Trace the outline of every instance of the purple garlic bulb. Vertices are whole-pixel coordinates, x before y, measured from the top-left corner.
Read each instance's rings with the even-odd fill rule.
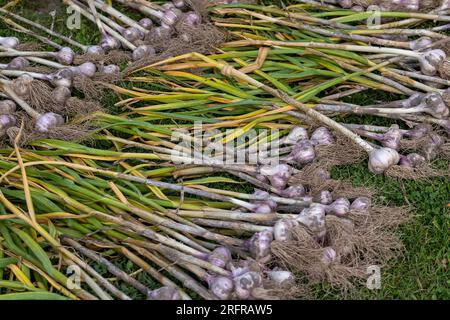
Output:
[[[12,114],[15,112],[17,107],[15,102],[11,100],[1,100],[0,103],[0,114],[4,115],[5,114]]]
[[[100,46],[103,50],[108,51],[119,49],[121,47],[121,43],[115,38],[106,34],[101,37],[101,39]]]
[[[275,224],[273,228],[274,239],[278,241],[288,241],[292,239],[292,232],[291,234],[292,229],[296,226],[298,226],[298,222],[296,220],[292,219],[279,219]]]
[[[331,192],[327,190],[321,190],[313,199],[314,201],[324,205],[328,205],[332,203],[333,202],[333,198]]]
[[[173,6],[179,9],[182,9],[186,7],[186,2],[183,0],[173,0],[172,2]]]
[[[350,207],[350,210],[361,211],[365,211],[369,210],[371,206],[371,202],[370,198],[366,197],[357,197],[352,203]]]
[[[69,47],[63,47],[57,54],[56,58],[61,64],[70,65],[73,63],[75,56],[75,52]]]
[[[411,41],[410,42],[410,49],[416,51],[420,50],[424,48],[425,48],[433,43],[432,39],[429,37],[419,37],[421,38]]]
[[[65,105],[67,101],[71,96],[71,91],[69,88],[60,86],[62,87],[60,87],[55,88],[52,92],[52,100],[58,104],[61,105]]]
[[[292,145],[294,145],[303,140],[308,140],[308,134],[306,129],[302,127],[298,126],[294,126],[289,133],[282,141],[283,144]]]
[[[444,51],[440,49],[435,49],[433,50],[429,50],[421,54],[419,61],[421,68],[422,73],[425,75],[431,76],[435,75],[439,67],[444,61],[446,59],[446,55]]]
[[[287,183],[291,176],[291,169],[288,165],[284,164],[278,164],[280,165],[269,166],[271,165],[266,165],[261,167],[260,170],[260,174],[267,177],[269,180],[272,186],[280,190],[284,189]]]
[[[208,257],[208,261],[212,264],[221,268],[225,268],[227,264],[231,261],[231,252],[228,248],[224,247],[216,247]]]
[[[234,289],[234,286],[233,281],[229,278],[222,276],[209,276],[207,280],[210,289],[214,296],[221,300],[229,300]]]
[[[400,149],[400,143],[403,135],[398,125],[392,125],[390,129],[383,135],[383,137],[381,141],[382,146],[396,150]]]
[[[305,196],[306,192],[304,186],[300,184],[294,186],[290,186],[282,191],[281,194],[282,197],[293,199],[298,198]]]
[[[142,19],[138,21],[139,25],[148,30],[150,30],[153,26],[153,21],[149,18],[142,18]]]
[[[427,125],[419,124],[420,125],[416,125],[414,128],[403,132],[403,136],[409,138],[414,139],[418,139],[422,138],[429,132],[429,128]]]
[[[289,271],[281,270],[274,270],[266,272],[268,278],[275,284],[279,287],[282,288],[288,288],[292,287],[295,283],[295,278],[293,274]]]
[[[173,31],[172,27],[164,24],[160,26],[153,29],[151,33],[154,38],[164,40],[169,39]]]
[[[4,47],[12,49],[16,48],[20,42],[18,38],[14,37],[0,37],[0,45],[2,45]]]
[[[251,211],[257,213],[270,213],[276,210],[278,204],[274,201],[269,199],[270,196],[268,192],[259,189],[255,189],[254,196],[267,198],[269,200],[260,200],[252,201],[253,204],[255,204],[255,209]]]
[[[132,58],[135,61],[155,55],[155,49],[150,45],[141,45],[138,47],[133,51]]]
[[[7,66],[6,69],[11,70],[23,70],[27,68],[30,64],[29,60],[23,57],[17,57],[13,59],[12,59]]]
[[[60,86],[71,87],[72,85],[72,81],[74,76],[73,72],[69,69],[61,69],[49,75],[49,78],[53,85],[57,87]]]
[[[53,128],[64,125],[64,118],[61,116],[57,114],[53,113],[49,112],[51,113],[46,113],[41,115],[36,119],[36,123],[35,126],[37,131],[43,133],[50,132]]]
[[[246,300],[250,298],[252,293],[253,289],[258,288],[262,286],[262,276],[258,273],[253,271],[249,271],[237,276],[233,278],[235,290],[234,291],[238,299],[242,300]]]
[[[270,245],[273,240],[273,233],[269,231],[262,231],[256,233],[249,239],[248,243],[248,247],[250,252],[255,259],[259,261],[264,260],[270,258]]]
[[[119,66],[112,64],[110,64],[102,67],[101,72],[105,74],[118,74],[120,73],[120,69]]]
[[[69,68],[72,72],[74,76],[84,76],[90,78],[94,76],[97,70],[96,66],[94,63],[90,62],[86,62],[78,66],[74,66]]]
[[[191,27],[195,26],[201,23],[201,19],[200,15],[195,12],[191,11],[190,11],[185,14],[184,15],[183,23],[188,26]]]
[[[142,40],[144,37],[144,33],[139,30],[139,29],[133,27],[129,27],[131,28],[128,28],[123,31],[123,35],[125,39],[131,42],[134,42],[138,40]]]
[[[178,21],[182,14],[182,13],[179,9],[175,8],[171,8],[171,9],[165,11],[163,16],[161,20],[162,24],[164,24],[168,26],[172,26]]]
[[[352,8],[353,4],[353,1],[351,0],[338,0],[339,5],[343,8],[345,9],[349,9]]]
[[[337,199],[334,202],[327,206],[325,208],[326,213],[329,214],[335,215],[341,217],[347,215],[350,210],[350,203],[348,199],[342,197]]]
[[[304,165],[310,163],[314,160],[316,156],[314,146],[309,140],[302,140],[295,145],[292,152],[291,153],[286,159],[288,161],[292,161],[292,160],[301,165]]]
[[[165,286],[158,289],[149,292],[148,297],[147,295],[147,300],[181,300],[181,297],[179,293],[175,288],[167,286]]]
[[[323,205],[317,204],[313,204],[308,208],[303,209],[301,213],[296,217],[296,221],[308,228],[314,235],[317,239],[321,239],[325,236],[326,232],[325,219],[325,215],[326,213]]]
[[[12,127],[16,125],[17,123],[17,119],[13,115],[7,114],[1,114],[0,117],[0,132],[4,133],[7,129]]]
[[[336,251],[332,248],[331,247],[328,247],[324,248],[321,259],[321,262],[327,266],[328,266],[334,263],[337,259],[337,255]]]
[[[400,160],[400,156],[396,150],[389,148],[383,147],[385,148],[374,149],[369,155],[369,170],[373,173],[378,174],[382,174],[392,166],[398,164],[399,160]]]
[[[321,145],[330,145],[334,143],[334,138],[330,131],[327,128],[323,127],[319,127],[313,132],[311,136],[310,141],[314,146]]]
[[[105,54],[105,53],[104,49],[100,46],[96,45],[92,45],[94,46],[89,46],[86,51],[87,54],[97,55],[101,55]]]
[[[422,151],[426,159],[429,161],[435,158],[441,146],[442,146],[444,142],[443,138],[439,135],[434,133],[431,133],[427,141],[427,143],[425,143]]]
[[[427,107],[426,112],[430,114],[434,117],[439,119],[443,119],[448,117],[450,113],[449,109],[446,105],[442,97],[439,93],[430,93],[425,96],[424,101],[426,103]]]

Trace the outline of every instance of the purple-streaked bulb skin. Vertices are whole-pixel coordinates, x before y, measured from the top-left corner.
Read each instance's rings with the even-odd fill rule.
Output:
[[[367,197],[357,197],[352,203],[350,207],[350,210],[361,211],[366,212],[370,209],[371,205],[371,199]]]
[[[153,29],[152,30],[152,36],[158,39],[164,39],[162,40],[169,38],[171,35],[173,30],[172,30],[171,26],[170,26],[163,24],[162,25]]]
[[[269,199],[270,195],[268,192],[259,189],[255,189],[255,191],[253,195],[259,197],[263,197],[267,199],[260,201],[260,200],[253,202],[256,204],[263,204],[269,206],[269,208],[271,211],[271,212],[276,210],[277,206],[277,203],[274,201]]]
[[[400,143],[403,136],[403,135],[398,125],[392,125],[390,129],[384,134],[381,143],[383,147],[392,148],[390,149],[398,150],[400,147]]]
[[[66,69],[62,69],[55,72],[50,75],[49,76],[51,81],[53,85],[57,87],[60,86],[71,87],[72,85],[72,81],[74,76],[73,72],[69,69],[68,68]]]
[[[403,136],[408,138],[415,139],[420,139],[424,137],[429,131],[429,126],[421,124],[417,125],[414,128],[407,131],[403,132]]]
[[[196,12],[190,11],[186,13],[185,13],[183,17],[183,21],[185,25],[192,27],[200,24],[201,22],[201,18]]]
[[[442,0],[440,5],[438,9],[439,11],[446,10],[450,9],[450,0]]]
[[[6,69],[11,70],[23,70],[30,66],[30,61],[23,57],[16,57],[9,62],[6,68]]]
[[[345,216],[349,213],[350,209],[350,203],[348,199],[342,197],[337,199],[332,203],[325,208],[326,213],[329,214],[335,215],[339,217],[343,217]]]
[[[69,47],[63,47],[57,54],[57,59],[61,64],[70,65],[73,63],[75,56],[75,52]]]
[[[10,114],[1,114],[0,117],[0,130],[6,130],[11,127],[15,126],[17,123],[17,118]]]
[[[123,33],[124,38],[131,42],[136,42],[134,41],[142,40],[144,37],[144,33],[139,30],[139,29],[132,27],[131,27],[124,30]]]
[[[262,231],[256,233],[249,239],[247,243],[249,251],[254,258],[259,261],[265,259],[270,256],[271,251],[270,250],[270,245],[273,240],[273,233],[270,231]]]
[[[112,64],[110,64],[102,67],[101,72],[105,74],[118,74],[120,73],[120,69],[119,66]]]
[[[224,247],[216,247],[208,256],[207,261],[216,266],[224,269],[231,260],[231,252],[228,248]]]
[[[233,280],[229,278],[222,276],[208,276],[206,281],[208,282],[210,291],[212,292],[214,296],[221,300],[228,300],[230,299],[233,292],[234,288]]]
[[[322,253],[321,260],[321,261],[324,265],[329,266],[334,263],[337,259],[337,255],[336,251],[332,248],[331,247],[327,247],[325,248],[324,249]]]
[[[93,46],[89,46],[86,51],[87,54],[97,55],[101,55],[105,54],[105,51],[101,46],[97,45],[91,45]]]
[[[121,47],[121,43],[118,40],[111,36],[107,35],[103,35],[101,38],[100,46],[103,50],[108,51],[119,49]]]
[[[31,76],[27,74],[23,74],[16,79],[17,84],[14,88],[15,93],[20,97],[25,97],[29,94],[30,86],[34,80]]]
[[[86,62],[78,66],[71,67],[69,68],[75,76],[84,76],[90,78],[94,76],[97,70],[96,66],[94,63],[90,62]]]
[[[294,126],[290,131],[288,135],[283,139],[282,143],[285,144],[290,145],[294,145],[303,140],[307,140],[309,139],[307,130],[305,128],[298,126]]]
[[[353,1],[351,0],[339,0],[338,2],[341,7],[345,9],[349,9],[352,8],[353,4]]]
[[[153,21],[149,18],[143,18],[138,22],[140,26],[148,30],[150,30],[153,26]]]
[[[172,26],[178,21],[182,14],[182,13],[179,9],[175,8],[171,8],[171,9],[165,11],[163,16],[161,20],[161,23],[166,25],[168,26]]]
[[[288,288],[292,287],[295,283],[295,277],[290,271],[282,270],[272,270],[266,272],[267,277],[276,285],[281,288]]]
[[[429,137],[422,150],[424,157],[429,161],[435,158],[440,148],[444,143],[444,142],[443,138],[439,135],[435,133],[431,133]]]
[[[148,45],[141,45],[138,47],[133,51],[132,58],[135,61],[148,57],[155,55],[155,50],[152,46]]]
[[[331,133],[327,128],[323,127],[319,127],[313,132],[311,136],[310,141],[314,146],[321,145],[330,145],[334,143],[334,139],[332,134]]]
[[[164,286],[155,290],[150,291],[147,297],[147,300],[181,300],[181,297],[177,289],[173,288],[175,287]]]
[[[64,125],[64,118],[61,116],[57,114],[53,113],[49,112],[51,113],[47,113],[43,114],[36,119],[36,123],[35,126],[37,131],[42,133],[46,133],[50,131],[54,128],[60,126]]]
[[[414,40],[410,42],[410,49],[416,51],[424,48],[432,44],[433,42],[431,38],[427,37],[421,37],[421,38]]]
[[[308,208],[303,209],[301,213],[297,216],[295,220],[306,227],[312,232],[316,239],[321,239],[326,235],[325,216],[326,215],[325,208],[326,206],[319,204],[313,204]]]
[[[250,271],[238,276],[233,279],[234,281],[234,288],[235,286],[234,292],[239,300],[247,300],[251,298],[252,290],[262,286],[262,277],[258,272]]]
[[[426,162],[426,158],[421,155],[417,153],[411,153],[406,156],[409,161],[414,168],[420,167],[422,165]]]
[[[316,156],[314,146],[309,140],[302,140],[295,145],[292,152],[291,153],[288,157],[288,159],[291,159],[300,165],[305,165],[310,163],[314,160]]]
[[[392,5],[399,7],[399,9],[402,9],[408,11],[417,11],[420,9],[420,5],[419,0],[391,0]],[[388,7],[387,10],[392,10],[392,9]]]
[[[273,187],[279,189],[277,190],[282,190],[286,187],[287,183],[291,176],[291,169],[288,165],[284,164],[278,164],[280,165],[270,166],[271,165],[264,166],[260,168],[260,174],[266,176],[269,180],[271,184]]]
[[[332,203],[333,202],[333,198],[331,192],[327,190],[322,190],[313,198],[315,202],[317,202],[324,205],[328,205]]]
[[[365,11],[364,7],[363,7],[359,5],[354,5],[356,6],[351,7],[351,10],[357,12],[363,12]]]
[[[4,115],[7,114],[12,114],[16,112],[17,108],[16,104],[14,101],[10,100],[3,100],[1,101],[0,102],[0,114]]]
[[[326,181],[331,179],[331,174],[328,170],[321,168],[319,168],[315,173],[315,177],[319,179],[321,181]]]
[[[173,2],[166,2],[168,3],[164,3],[161,7],[166,10],[169,10],[175,8],[175,6]]]
[[[179,9],[182,9],[186,7],[186,2],[183,0],[173,0],[172,2],[173,6]]]
[[[450,113],[449,109],[446,105],[442,97],[439,93],[429,93],[431,94],[427,94],[424,100],[427,106],[426,112],[430,114],[434,117],[439,119],[443,119],[448,117]]]
[[[0,44],[5,47],[8,48],[12,49],[16,48],[19,44],[20,42],[18,38],[14,37],[0,37]]]
[[[421,68],[422,73],[426,75],[431,76],[435,75],[439,67],[444,61],[446,59],[446,55],[444,51],[440,49],[435,49],[433,50],[429,50],[421,54],[419,61]]]
[[[70,89],[66,87],[61,86],[56,88],[52,91],[52,100],[58,104],[61,105],[65,105],[67,101],[71,96],[71,91]]]
[[[299,198],[305,196],[306,192],[304,186],[300,184],[299,185],[291,186],[283,190],[282,189],[281,196],[283,197],[293,199]]]
[[[384,147],[382,148],[375,149],[369,153],[369,158],[368,167],[370,171],[375,174],[382,174],[392,166],[398,164],[400,160],[400,155],[396,150],[389,148]]]
[[[274,239],[278,241],[288,241],[292,239],[292,232],[291,232],[294,227],[298,226],[298,222],[296,220],[292,219],[279,219],[275,224],[273,228]]]

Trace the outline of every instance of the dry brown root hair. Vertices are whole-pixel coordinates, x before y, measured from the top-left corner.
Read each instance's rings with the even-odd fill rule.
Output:
[[[98,74],[91,78],[84,76],[78,76],[74,77],[73,82],[73,87],[84,95],[86,99],[91,100],[95,100],[100,101],[104,97],[106,89],[108,89],[107,84],[112,83],[120,79],[120,74],[114,75],[104,75]]]
[[[54,70],[48,67],[44,66],[40,66],[36,65],[37,66],[29,66],[24,69],[24,71],[31,72],[46,74],[48,74],[54,71]]]
[[[23,84],[21,79],[18,78],[12,81],[12,89],[17,93],[20,86],[27,85],[28,87],[28,92],[26,96],[20,97],[25,100],[32,108],[39,112],[44,112],[48,110],[49,106],[53,104],[52,95],[52,88],[48,84],[43,81],[39,80],[33,80],[28,84]]]
[[[430,164],[426,163],[414,168],[404,166],[396,165],[391,166],[387,171],[386,169],[385,175],[391,177],[400,179],[415,180],[420,180],[447,176],[448,178],[450,175],[450,168],[447,170],[441,170],[433,168]]]
[[[316,162],[320,163],[324,167],[328,167],[336,165],[356,164],[361,162],[367,158],[367,153],[358,145],[346,137],[339,133],[333,132],[335,139],[335,143],[328,145],[320,145],[315,148],[316,154]]]
[[[19,43],[15,48],[15,50],[20,51],[42,51],[42,46],[38,43],[28,42],[24,42],[26,43]]]
[[[75,56],[74,61],[74,65],[80,65],[86,62],[90,62],[95,63],[98,65],[119,64],[129,61],[131,57],[130,53],[122,50],[113,50],[105,54],[91,54],[87,53]]]

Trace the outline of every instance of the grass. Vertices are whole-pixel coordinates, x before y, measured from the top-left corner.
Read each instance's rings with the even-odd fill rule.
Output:
[[[405,246],[404,254],[400,258],[381,268],[382,286],[380,290],[371,291],[363,287],[359,288],[355,296],[359,299],[450,299],[449,263],[450,259],[450,241],[449,237],[450,223],[450,213],[448,205],[450,201],[450,184],[448,179],[431,179],[423,181],[401,181],[391,178],[380,176],[375,176],[369,173],[365,165],[342,167],[333,169],[333,178],[349,179],[357,185],[362,185],[376,188],[379,192],[379,200],[387,204],[404,205],[410,205],[414,216],[411,222],[403,227],[401,231],[401,237]],[[99,35],[93,31],[93,26],[82,19],[81,29],[74,31],[70,31],[65,28],[66,15],[62,12],[55,21],[55,29],[64,33],[83,43],[95,43]],[[53,2],[49,1],[27,1],[27,5],[22,7],[22,13],[26,16],[50,26],[50,16],[40,9],[42,3]],[[369,104],[379,100],[393,99],[397,97],[376,92],[367,91],[354,96],[350,102],[362,104]],[[322,299],[332,299],[341,298],[338,293],[328,288],[322,286],[317,288],[315,296]],[[119,111],[113,106],[119,98],[111,92],[105,97],[103,104],[112,114]],[[113,262],[125,271],[131,273],[135,271],[135,267],[124,259]],[[138,273],[137,279],[151,288],[157,285],[151,278],[144,273]],[[136,290],[127,286],[120,286],[119,289],[134,298],[143,298]],[[0,35],[11,35],[11,31],[4,25],[0,23]],[[96,265],[96,269],[106,276],[110,276],[102,266]],[[373,121],[370,117],[366,117],[367,124]],[[382,120],[376,124],[386,124],[386,120]],[[6,0],[0,0],[0,5],[6,4]],[[21,39],[25,38],[20,34]]]

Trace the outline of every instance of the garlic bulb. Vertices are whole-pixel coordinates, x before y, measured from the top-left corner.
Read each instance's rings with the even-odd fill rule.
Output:
[[[332,203],[333,202],[333,198],[331,192],[327,190],[322,190],[313,198],[315,202],[317,202],[324,205],[328,205]]]
[[[190,11],[185,14],[184,13],[184,17],[183,21],[185,25],[190,26],[190,27],[195,26],[201,23],[201,18],[196,12]]]
[[[421,68],[422,73],[426,75],[431,76],[435,75],[439,67],[444,61],[446,59],[446,55],[444,51],[440,49],[433,49],[435,50],[430,50],[420,55],[419,61]]]
[[[316,156],[314,146],[309,140],[303,140],[301,141],[300,141],[295,145],[293,150],[286,160],[291,161],[293,161],[292,160],[301,165],[304,165],[310,163],[314,160]]]
[[[57,71],[49,75],[48,74],[48,78],[54,86],[58,87],[59,86],[71,87],[72,85],[72,81],[74,76],[73,72],[69,69],[61,69]]]
[[[3,135],[4,133],[9,128],[10,128],[16,125],[17,121],[16,117],[10,114],[1,114],[0,117],[0,131]]]
[[[94,46],[89,46],[86,51],[87,54],[97,55],[101,55],[105,54],[105,53],[104,49],[100,46],[96,45],[92,45]]]
[[[135,61],[145,58],[155,55],[155,50],[152,46],[148,45],[141,45],[135,49],[132,54],[132,59]]]
[[[443,119],[448,117],[450,113],[449,109],[446,105],[442,97],[439,93],[429,93],[431,94],[427,94],[424,98],[424,102],[427,106],[426,112],[430,114],[434,117],[439,119]]]
[[[304,186],[300,184],[294,186],[290,186],[282,191],[280,195],[283,197],[292,199],[299,198],[305,196],[306,192]]]
[[[319,127],[313,132],[311,136],[310,141],[314,146],[321,145],[330,145],[334,143],[334,138],[330,131],[327,128],[323,127]]]
[[[86,62],[78,66],[74,66],[69,68],[72,72],[74,76],[85,76],[89,78],[93,77],[95,74],[97,70],[96,66],[94,63],[90,62]]]
[[[138,29],[133,27],[129,27],[131,28],[128,28],[123,31],[123,35],[125,39],[131,42],[134,42],[138,40],[142,40],[144,38],[144,34]]]
[[[186,7],[186,4],[184,0],[173,0],[172,3],[176,8],[182,9]]]
[[[48,132],[52,129],[56,127],[60,126],[64,124],[64,118],[61,116],[57,114],[53,113],[49,112],[51,113],[47,113],[43,114],[36,119],[36,123],[35,126],[37,131],[43,133]]]
[[[291,145],[295,145],[297,143],[302,140],[307,140],[308,138],[308,134],[306,129],[302,127],[298,126],[294,126],[289,133],[282,141],[283,144]]]
[[[369,163],[368,165],[369,169],[372,173],[379,174],[383,173],[392,166],[397,164],[400,160],[400,156],[396,150],[390,148],[382,147],[384,148],[374,149],[369,155]]]
[[[425,48],[433,43],[432,39],[429,37],[419,37],[421,38],[411,41],[410,42],[410,49],[416,51]]]
[[[148,30],[150,30],[153,26],[153,21],[149,18],[142,18],[142,19],[138,21],[139,25]]]
[[[222,276],[210,276],[207,280],[210,289],[214,296],[221,300],[229,300],[234,289],[234,285],[232,280],[229,278]]]
[[[121,43],[115,38],[106,34],[104,35],[102,35],[101,39],[100,46],[103,50],[108,51],[119,49],[121,47]]]
[[[439,135],[435,133],[431,133],[429,137],[422,150],[423,153],[426,159],[429,161],[435,158],[440,148],[443,144],[444,142],[443,138]]]
[[[419,124],[420,125],[416,125],[413,129],[408,130],[403,133],[403,136],[409,138],[414,139],[418,139],[422,138],[429,132],[429,128],[427,125]]]
[[[274,239],[278,241],[288,241],[292,239],[292,236],[291,231],[294,227],[298,225],[298,222],[293,219],[279,219],[275,224],[273,228]]]
[[[11,100],[1,100],[0,103],[0,114],[13,114],[16,110],[17,107],[15,102]]]
[[[73,63],[75,56],[75,52],[69,47],[63,47],[57,54],[57,59],[61,64],[70,65]]]
[[[208,261],[212,264],[221,268],[225,268],[227,264],[231,261],[231,252],[228,248],[224,247],[216,247],[208,257]]]
[[[147,295],[147,300],[181,300],[181,297],[179,293],[175,288],[167,286],[165,286],[158,289],[149,292],[148,297]]]
[[[162,24],[164,24],[168,26],[173,26],[178,20],[181,17],[182,13],[179,9],[175,8],[172,8],[165,11],[163,16],[161,20]]]
[[[267,177],[269,180],[272,186],[280,190],[284,189],[287,183],[291,176],[291,169],[288,165],[284,164],[278,164],[280,165],[269,166],[271,165],[266,165],[261,167],[260,170],[260,174]]]
[[[30,66],[30,61],[23,57],[16,57],[9,62],[6,68],[6,69],[11,70],[23,70]]]
[[[119,66],[112,64],[110,64],[102,67],[101,72],[105,74],[118,74],[120,73],[120,69]]]
[[[69,88],[65,87],[56,87],[52,92],[52,100],[58,104],[61,105],[65,105],[67,101],[71,96],[71,91]]]
[[[297,216],[295,220],[303,225],[309,229],[314,235],[318,240],[324,237],[326,233],[325,216],[326,212],[324,206],[320,204],[313,204],[308,208],[303,209],[301,213]]]
[[[1,45],[7,48],[13,49],[17,47],[17,46],[20,42],[18,38],[14,37],[0,37],[0,45]]]
[[[18,96],[23,98],[28,96],[28,95],[30,91],[30,87],[32,83],[34,80],[31,76],[27,74],[24,74],[20,76],[15,80],[14,91]]]
[[[237,297],[242,300],[246,300],[250,298],[252,293],[252,289],[258,288],[262,286],[262,276],[258,273],[253,271],[249,271],[245,273],[237,276],[233,279],[235,288],[234,291]]]
[[[331,265],[333,263],[337,260],[337,255],[336,251],[332,248],[331,247],[328,247],[324,248],[321,259],[321,262],[327,266]]]
[[[273,240],[273,233],[269,231],[262,231],[254,234],[247,243],[249,250],[253,257],[257,260],[264,260],[270,258],[270,245]]]
[[[281,270],[273,270],[266,272],[266,273],[269,279],[273,282],[279,287],[284,288],[288,288],[294,285],[295,283],[295,278],[293,274],[289,271]]]
[[[337,199],[334,202],[327,206],[325,208],[326,213],[329,214],[335,215],[341,217],[347,215],[350,210],[350,203],[348,199],[341,197]]]
[[[352,203],[350,207],[351,210],[360,211],[365,211],[369,210],[371,206],[371,202],[370,198],[366,197],[357,197]]]
[[[353,4],[353,1],[351,0],[338,0],[339,5],[343,8],[345,9],[349,9],[352,8]]]
[[[382,146],[396,150],[400,149],[400,143],[403,136],[402,132],[400,130],[398,125],[392,125],[390,129],[384,134],[382,139],[381,142]]]

